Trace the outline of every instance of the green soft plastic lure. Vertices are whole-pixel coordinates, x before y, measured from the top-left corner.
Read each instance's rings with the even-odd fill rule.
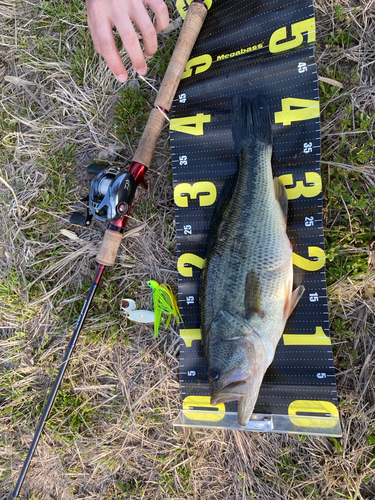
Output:
[[[160,284],[154,280],[150,280],[146,283],[153,291],[153,297],[155,317],[154,328],[154,336],[158,337],[159,327],[162,320],[162,314],[168,315],[165,325],[165,329],[167,329],[170,322],[171,317],[175,316],[178,326],[182,320],[175,296],[174,295],[171,288],[168,284]]]

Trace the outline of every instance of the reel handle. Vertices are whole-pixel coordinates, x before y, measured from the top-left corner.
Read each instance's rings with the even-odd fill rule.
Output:
[[[207,8],[204,3],[198,0],[191,3],[188,10],[176,45],[157,96],[155,102],[154,108],[151,113],[132,160],[149,167],[159,137],[165,121],[165,113],[169,113],[174,97],[192,50],[207,14]]]

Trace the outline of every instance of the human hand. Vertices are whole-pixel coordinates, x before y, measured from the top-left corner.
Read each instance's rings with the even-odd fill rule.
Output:
[[[86,0],[88,24],[96,51],[103,56],[114,75],[121,82],[125,82],[127,78],[127,72],[117,48],[112,29],[116,27],[135,70],[140,74],[144,74],[148,70],[145,58],[150,57],[157,51],[157,34],[169,25],[169,16],[167,7],[163,0]],[[136,33],[132,23],[138,27],[143,39],[144,49],[143,53]],[[157,21],[154,26],[145,6],[149,6],[156,16]]]

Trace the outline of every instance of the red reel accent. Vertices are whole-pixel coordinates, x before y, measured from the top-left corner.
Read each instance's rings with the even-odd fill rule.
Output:
[[[146,189],[148,189],[148,186],[144,178],[146,172],[148,168],[144,165],[140,163],[136,162],[133,161],[130,166],[128,171],[133,175],[135,181],[137,186],[140,184]]]

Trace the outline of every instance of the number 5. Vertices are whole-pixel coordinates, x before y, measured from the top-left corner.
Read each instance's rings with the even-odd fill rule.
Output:
[[[269,44],[269,48],[271,53],[276,53],[296,48],[303,44],[303,33],[307,33],[307,41],[311,42],[315,41],[315,18],[313,17],[296,23],[291,25],[291,30],[293,38],[292,40],[283,42],[287,37],[287,28],[283,27],[275,31],[271,36]]]

